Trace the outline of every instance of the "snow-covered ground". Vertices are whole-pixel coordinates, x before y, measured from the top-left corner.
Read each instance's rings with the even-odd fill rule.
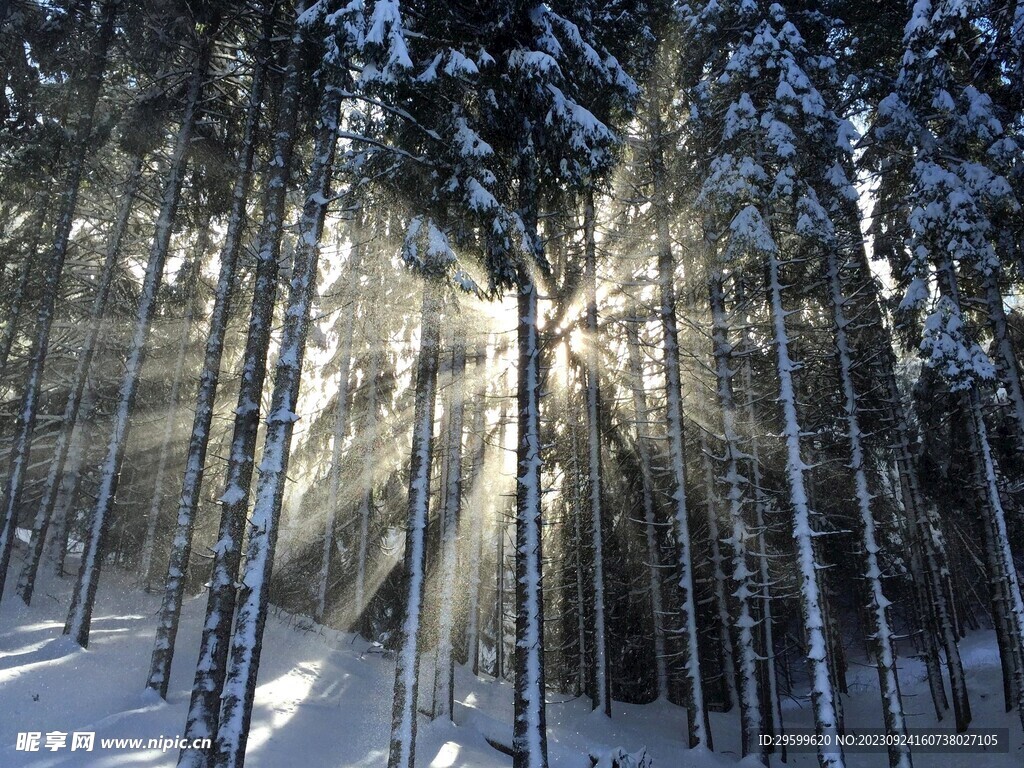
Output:
[[[0,768],[27,766],[87,766],[91,768],[175,765],[177,750],[100,749],[100,738],[176,738],[183,730],[205,601],[201,595],[185,601],[176,659],[167,703],[142,692],[150,657],[159,597],[135,590],[130,576],[111,567],[102,578],[89,650],[80,650],[61,635],[72,581],[44,577],[31,608],[25,609],[10,587],[0,607]],[[386,766],[394,666],[360,637],[324,629],[310,629],[307,622],[275,612],[268,623],[246,761],[247,768],[333,768]],[[655,768],[734,766],[738,760],[738,716],[734,713],[711,715],[716,754],[688,752],[684,747],[685,710],[664,702],[643,706],[616,703],[611,721],[590,711],[589,701],[551,694],[548,705],[549,745],[552,768],[591,768],[589,756],[621,746],[631,753],[646,747]],[[484,736],[506,743],[511,741],[512,685],[475,677],[459,668],[456,680],[456,724],[420,720],[416,765],[433,768],[507,768],[512,759],[489,746]],[[1002,712],[1001,684],[993,634],[985,632],[972,635],[962,644],[977,727],[1010,727],[1010,754],[918,755],[916,768],[1010,768],[1024,764],[1020,726],[1015,715]],[[874,670],[853,665],[850,676],[851,695],[844,700],[847,726],[851,728],[881,726]],[[935,725],[921,666],[904,659],[900,674],[911,727]],[[94,751],[45,750],[46,732],[96,732]],[[808,702],[787,701],[785,718],[791,727],[810,727]],[[44,733],[39,752],[16,751],[18,732]],[[885,754],[847,755],[852,768],[885,767]],[[791,754],[788,765],[801,768],[817,765],[814,754]],[[11,569],[21,568],[16,554]]]

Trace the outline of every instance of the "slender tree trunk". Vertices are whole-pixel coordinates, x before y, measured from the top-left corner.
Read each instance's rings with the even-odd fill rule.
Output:
[[[909,516],[911,564],[920,559],[922,582],[919,588],[922,613],[929,618],[921,623],[927,635],[929,623],[934,623],[934,637],[925,641],[931,646],[936,639],[944,650],[957,731],[965,731],[971,720],[971,711],[963,667],[958,647],[958,636],[944,548],[932,521],[934,514],[922,493],[911,447],[912,435],[905,407],[896,380],[894,355],[887,345],[877,360],[885,396],[888,417],[895,431],[896,461],[904,504]],[[874,279],[869,268],[867,255],[860,240],[857,255],[851,266],[857,271],[858,294],[866,304],[868,325],[885,328]],[[941,674],[935,674],[938,653],[929,648],[927,662],[937,711],[946,706]],[[852,199],[843,212],[853,231],[858,232],[858,210]]]
[[[489,494],[485,497],[480,491],[489,480],[484,475],[486,456],[486,446],[485,431],[487,427],[487,341],[480,344],[475,356],[475,374],[478,380],[474,401],[476,405],[472,429],[473,440],[471,452],[473,465],[471,477],[472,493],[488,500],[474,506],[472,512],[468,564],[468,607],[466,621],[466,644],[468,661],[471,665],[474,675],[479,675],[481,566],[483,555],[483,527],[484,521],[493,503]]]
[[[226,232],[220,255],[220,266],[197,394],[192,428],[187,449],[183,479],[178,500],[168,566],[147,686],[166,698],[185,583],[185,576],[190,559],[192,535],[200,498],[229,315],[236,284],[238,260],[246,218],[246,207],[251,186],[256,139],[255,135],[260,117],[269,48],[272,15],[268,20],[257,54],[250,92]]]
[[[435,663],[433,694],[434,704],[433,717],[453,717],[454,703],[454,636],[458,546],[463,482],[462,477],[463,454],[464,388],[466,361],[466,351],[463,331],[457,328],[452,351],[452,387],[449,400],[447,447],[448,460],[441,523],[441,543],[438,639]]]
[[[999,492],[994,459],[992,455],[977,385],[965,394],[973,452],[983,484],[984,497],[982,504],[986,519],[981,524],[986,537],[986,548],[991,559],[990,581],[997,597],[995,601],[997,630],[1001,620],[1005,626],[1006,666],[1009,670],[1019,716],[1024,727],[1024,602],[1010,544],[1003,507]]]
[[[316,287],[319,258],[319,242],[325,218],[338,132],[342,91],[334,82],[325,83],[321,98],[320,115],[301,219],[299,224],[288,300],[270,407],[266,422],[266,435],[252,514],[249,524],[245,566],[241,581],[243,587],[234,622],[228,666],[223,689],[220,720],[215,748],[217,768],[242,768],[250,726],[265,625],[269,607],[270,581],[289,460],[292,432],[298,416],[295,412],[300,384],[305,346]]]
[[[167,405],[167,410],[154,483],[154,489],[147,518],[147,527],[144,539],[140,570],[144,590],[150,592],[153,556],[156,545],[156,532],[164,499],[164,483],[178,421],[178,408],[186,361],[191,343],[191,335],[195,312],[195,295],[201,262],[209,247],[209,220],[200,230],[196,252],[191,261],[183,266],[184,273],[180,279],[185,282],[186,305]]]
[[[88,330],[82,344],[62,418],[62,425],[55,444],[42,495],[34,521],[29,557],[19,579],[18,593],[27,606],[31,603],[37,574],[41,562],[47,532],[55,507],[69,454],[73,449],[75,430],[80,434],[79,417],[88,380],[103,324],[104,313],[120,255],[122,243],[142,177],[143,156],[137,154],[133,159],[125,183],[114,225],[108,240],[104,261],[91,308]]]
[[[342,446],[348,431],[350,403],[349,384],[352,360],[352,345],[355,321],[355,306],[345,308],[345,319],[340,341],[337,405],[332,447],[332,459],[329,482],[326,523],[317,588],[317,600],[313,617],[315,621],[322,622],[325,614],[332,554],[335,544],[335,526],[338,510],[341,475]],[[350,285],[357,286],[361,249],[361,210],[354,213],[352,233],[353,242],[349,265]],[[355,290],[351,292],[350,298],[354,305],[356,299]],[[359,595],[356,601],[357,605],[361,604],[363,598]]]
[[[505,581],[506,567],[505,542],[507,526],[505,505],[500,503],[495,506],[495,551],[496,555],[495,592],[495,607],[493,621],[493,630],[495,642],[495,662],[494,671],[496,679],[504,679],[505,663],[504,641],[505,635],[505,599],[506,585]],[[498,441],[501,451],[501,468],[505,468],[505,451],[508,423],[507,396],[503,386],[501,407],[499,415],[499,436]]]
[[[75,132],[75,145],[61,198],[53,245],[45,269],[40,305],[38,309],[34,339],[29,356],[29,366],[18,414],[18,423],[10,453],[8,477],[3,496],[3,525],[0,531],[0,600],[3,595],[7,572],[15,540],[22,493],[29,464],[34,430],[42,389],[42,384],[55,308],[75,214],[81,181],[89,152],[95,114],[114,30],[119,0],[107,0],[103,7],[102,17],[81,98],[82,107]]]
[[[75,429],[71,438],[71,447],[62,478],[53,517],[55,527],[52,537],[52,546],[55,551],[54,572],[57,578],[63,579],[65,575],[64,565],[67,552],[74,505],[79,493],[86,447],[92,427],[90,419],[94,411],[96,397],[93,384],[87,384]]]
[[[607,632],[605,614],[606,579],[604,564],[604,541],[603,482],[601,465],[599,351],[596,264],[595,213],[592,187],[585,192],[583,225],[585,255],[584,284],[587,298],[586,319],[586,394],[588,437],[588,496],[590,513],[591,547],[593,561],[592,586],[594,601],[594,670],[595,680],[593,708],[611,717],[611,687],[607,646]]]
[[[801,455],[801,429],[797,409],[793,373],[799,366],[790,358],[788,334],[785,323],[787,313],[783,306],[779,256],[775,251],[768,255],[770,304],[779,379],[778,401],[781,405],[786,456],[786,469],[793,515],[793,537],[796,543],[801,605],[811,685],[811,699],[816,735],[833,745],[838,744],[839,728],[832,680],[829,665],[828,640],[823,608],[823,598],[819,586],[810,506],[805,483],[806,464]],[[819,747],[818,756],[820,768],[841,768],[846,764],[842,750]]]
[[[403,594],[404,620],[398,631],[396,670],[388,768],[414,768],[419,666],[419,646],[426,563],[426,530],[429,512],[430,484],[433,455],[433,436],[440,336],[441,286],[432,280],[425,282],[421,318],[421,339],[417,362],[415,409],[409,487],[404,569],[405,579]]]
[[[212,41],[208,38],[200,41],[201,49],[195,69],[190,78],[183,115],[172,156],[145,275],[124,374],[118,395],[113,424],[104,461],[101,467],[99,490],[86,538],[79,574],[64,631],[83,647],[87,646],[94,602],[105,550],[105,541],[119,481],[126,444],[130,417],[145,355],[149,329],[155,311],[158,292],[179,202],[189,146],[210,58]]]
[[[541,353],[538,336],[538,294],[529,266],[523,265],[518,271],[518,410],[516,554],[516,625],[513,751],[513,768],[548,768],[547,746],[543,644],[541,436],[540,427]],[[526,235],[539,253],[535,201],[529,200],[526,205]],[[533,188],[533,183],[524,183],[525,188]]]
[[[566,373],[564,408],[567,422],[569,460],[565,471],[569,497],[568,510],[572,525],[570,547],[574,555],[572,559],[572,585],[575,595],[575,632],[576,638],[575,695],[583,696],[588,692],[592,669],[588,662],[590,654],[588,638],[588,628],[591,624],[587,603],[585,584],[586,580],[584,555],[586,551],[584,515],[581,486],[586,487],[584,473],[580,467],[580,423],[573,400],[574,389],[570,386],[568,369]],[[570,343],[564,340],[565,360],[569,360],[571,356]]]
[[[710,306],[712,317],[712,340],[716,377],[716,391],[722,415],[725,473],[733,555],[732,578],[737,609],[737,617],[734,623],[737,635],[738,693],[742,733],[742,756],[755,755],[760,762],[767,765],[767,753],[757,738],[763,731],[761,708],[762,695],[759,684],[756,639],[757,624],[752,604],[759,590],[754,577],[758,573],[749,567],[748,543],[751,538],[744,512],[744,495],[739,463],[743,457],[736,425],[736,404],[732,385],[733,365],[732,345],[729,340],[729,322],[726,312],[722,270],[713,265],[709,277]]]
[[[46,222],[47,206],[40,201],[36,212],[30,224],[31,230],[30,240],[19,269],[15,287],[11,300],[11,307],[7,314],[3,334],[0,338],[0,380],[5,375],[17,332],[18,322],[27,300],[27,292],[30,278],[35,264],[39,241],[42,237]]]
[[[369,388],[367,399],[366,423],[364,428],[363,461],[361,473],[361,499],[358,512],[359,518],[359,535],[355,592],[355,620],[359,620],[365,608],[366,598],[366,581],[369,544],[370,519],[373,512],[374,467],[376,456],[376,445],[378,429],[378,378],[381,365],[379,352],[371,355],[371,362],[367,384]]]
[[[655,196],[659,199],[657,219],[659,287],[666,389],[666,421],[669,444],[668,456],[671,475],[673,527],[680,567],[679,585],[681,593],[681,633],[685,644],[684,665],[688,700],[688,743],[691,748],[702,747],[713,749],[709,718],[705,703],[700,662],[700,642],[697,623],[689,521],[686,494],[686,477],[680,367],[673,257],[668,222],[663,161],[659,158],[656,164],[656,183]]]
[[[770,570],[767,551],[766,518],[767,498],[762,479],[758,434],[759,422],[756,412],[751,357],[755,348],[751,337],[744,280],[738,275],[735,284],[737,307],[744,307],[744,313],[741,334],[742,351],[740,357],[743,378],[742,387],[744,395],[743,408],[747,424],[749,450],[747,460],[755,512],[753,545],[757,549],[749,553],[756,559],[759,588],[758,606],[762,663],[760,669],[762,684],[762,713],[764,733],[784,735],[778,680],[778,664],[775,654],[775,649]],[[783,763],[787,758],[787,749],[783,745],[780,751]],[[774,750],[769,746],[766,751],[770,755]]]
[[[648,426],[649,410],[646,397],[638,325],[642,322],[635,316],[626,323],[627,349],[629,360],[631,386],[637,432],[637,447],[641,468],[645,535],[648,561],[647,565],[653,627],[653,648],[658,699],[667,700],[669,694],[661,572],[662,568],[655,507],[656,489],[653,470],[650,431]]]
[[[992,454],[982,407],[979,386],[976,382],[959,398],[966,416],[972,457],[981,485],[982,530],[985,537],[985,547],[989,562],[988,575],[993,592],[993,618],[997,634],[1001,634],[1001,662],[1012,689],[1021,721],[1024,726],[1024,606],[1017,571],[1010,546],[1004,511],[999,490],[995,460]],[[935,265],[940,292],[952,301],[957,313],[962,317],[961,301],[955,268],[950,258],[944,257]]]
[[[838,357],[840,377],[846,415],[847,438],[849,442],[856,498],[859,513],[862,556],[862,571],[869,597],[866,609],[868,640],[878,673],[885,729],[893,743],[888,746],[889,768],[908,768],[912,765],[910,748],[906,741],[907,732],[897,672],[893,633],[889,621],[887,607],[892,603],[885,597],[878,555],[880,548],[868,482],[857,395],[853,378],[853,362],[847,330],[846,299],[843,289],[837,254],[833,248],[826,248],[825,264],[833,313],[834,336]]]
[[[220,499],[221,512],[198,660],[184,736],[191,742],[204,738],[215,739],[218,729],[221,692],[226,672],[228,646],[236,600],[236,587],[259,423],[259,404],[262,397],[276,296],[282,231],[297,126],[298,92],[302,69],[303,31],[297,28],[293,30],[278,104],[272,162],[266,179],[256,263],[255,280],[224,492]],[[189,465],[193,470],[195,493],[186,497],[184,483],[182,502],[188,501],[192,511],[183,513],[185,503],[179,503],[177,538],[184,531],[183,543],[189,543],[198,501],[203,462],[190,453]],[[214,751],[185,748],[180,751],[178,765],[190,768],[209,768],[213,763]],[[297,16],[304,7],[300,1],[296,9]],[[224,332],[223,323],[211,326]],[[226,302],[232,289],[227,287]],[[225,277],[223,259],[221,277]]]
[[[719,642],[716,651],[720,664],[726,696],[724,711],[730,711],[738,705],[738,697],[734,651],[730,629],[732,623],[726,593],[727,578],[724,565],[726,558],[722,551],[722,541],[718,518],[721,500],[718,494],[712,458],[705,433],[700,430],[699,437],[701,457],[705,475],[706,497],[705,507],[708,530],[709,558],[712,569],[712,587],[717,615],[717,633]]]

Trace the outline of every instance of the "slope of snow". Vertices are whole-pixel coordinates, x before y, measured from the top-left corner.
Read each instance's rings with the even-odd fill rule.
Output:
[[[172,768],[178,750],[100,749],[100,738],[175,738],[183,731],[205,603],[202,596],[186,599],[167,703],[144,691],[160,597],[135,590],[129,575],[111,566],[100,589],[89,650],[81,650],[61,634],[73,579],[55,580],[46,567],[33,607],[25,609],[10,587],[0,607],[0,766],[7,768],[60,766]],[[247,768],[303,765],[312,768],[373,768],[386,765],[394,665],[363,638],[313,625],[309,620],[274,611],[268,622],[248,749]],[[685,750],[685,710],[664,702],[641,706],[615,702],[613,719],[591,711],[589,700],[548,693],[549,752],[552,768],[591,768],[590,753],[600,756],[619,746],[632,754],[646,747],[655,768],[735,766],[739,756],[738,714],[711,714],[716,754]],[[466,668],[456,669],[456,724],[421,720],[417,742],[417,765],[426,768],[509,768],[512,759],[491,747],[485,739],[511,744],[513,684],[474,678]],[[993,633],[980,631],[962,644],[977,727],[1009,727],[1013,746],[1010,754],[920,755],[917,764],[937,768],[1008,768],[1021,764],[1020,735],[1015,716],[1003,713],[998,661]],[[848,728],[881,726],[876,674],[870,667],[850,666],[851,695],[843,700]],[[901,660],[901,677],[910,728],[935,725],[922,667],[914,660]],[[18,731],[50,732],[95,731],[96,745],[92,752],[68,750],[28,752],[15,750]],[[786,721],[792,727],[811,726],[809,703],[795,699],[784,702]],[[885,753],[847,755],[850,768],[883,768]],[[787,766],[806,768],[816,765],[815,754],[791,754]],[[433,673],[428,653],[421,668],[424,681]],[[18,551],[12,566],[20,567]]]

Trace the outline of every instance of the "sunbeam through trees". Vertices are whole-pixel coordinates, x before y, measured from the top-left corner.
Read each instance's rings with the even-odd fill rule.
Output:
[[[1024,748],[1024,392],[1020,354],[1024,336],[1024,5],[1017,0],[884,0],[862,3],[743,0],[459,0],[0,0],[0,765],[355,766],[426,767],[884,766],[1019,765]]]

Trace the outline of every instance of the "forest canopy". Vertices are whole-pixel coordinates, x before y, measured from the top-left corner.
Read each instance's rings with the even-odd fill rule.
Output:
[[[891,768],[911,768],[903,660],[919,662],[931,700],[914,704],[957,733],[978,725],[971,708],[990,695],[1017,718],[1009,738],[1019,748],[1024,720],[1024,390],[1020,355],[1024,338],[1024,6],[1017,0],[878,0],[863,3],[744,0],[459,0],[0,0],[0,605],[33,604],[41,578],[68,582],[64,637],[87,648],[98,597],[113,570],[159,600],[150,665],[138,682],[167,700],[173,661],[199,657],[182,733],[209,746],[181,748],[178,766],[240,768],[244,763],[268,614],[279,608],[313,625],[359,634],[395,664],[388,768],[414,766],[418,721],[456,718],[457,668],[514,685],[511,741],[491,744],[521,768],[548,768],[547,698],[583,696],[609,718],[615,702],[685,707],[689,748],[713,750],[722,712],[737,723],[739,754],[758,766],[786,757],[761,736],[786,733],[784,700],[807,701],[815,734],[834,743],[844,731],[850,665],[868,665]],[[991,630],[1002,690],[983,691],[970,680],[959,648],[969,634]],[[183,604],[198,594],[205,609],[198,647],[178,647]],[[846,766],[843,750],[818,748],[821,768]],[[647,766],[624,753],[609,765]]]

